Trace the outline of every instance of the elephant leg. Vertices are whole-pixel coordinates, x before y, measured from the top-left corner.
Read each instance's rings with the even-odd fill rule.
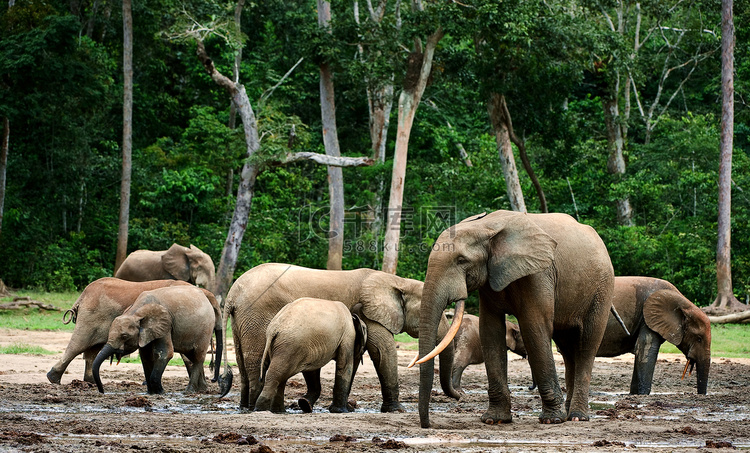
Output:
[[[308,413],[312,412],[313,407],[320,396],[321,392],[320,369],[310,371],[303,371],[303,375],[307,386],[307,391],[305,395],[297,401],[303,412]]]
[[[455,362],[452,371],[452,385],[454,389],[460,393],[464,393],[461,387],[461,381],[462,375],[465,369],[468,365],[464,363],[457,364]]]
[[[251,322],[241,324],[233,318],[232,325],[236,355],[240,372],[240,383],[241,387],[240,408],[252,410],[264,387],[264,383],[260,381],[262,365],[262,358],[265,345],[265,334],[267,326],[273,315],[269,317],[256,312],[257,313],[244,313],[243,319],[250,319]]]
[[[189,378],[189,383],[185,391],[187,393],[202,393],[208,391],[208,386],[203,366],[203,362],[205,361],[205,349],[199,348],[188,355],[183,355],[183,360],[186,358],[190,360],[190,367],[187,361],[185,362]]]
[[[70,341],[65,350],[63,356],[50,370],[47,374],[47,378],[51,383],[60,384],[62,376],[69,365],[77,356],[90,348],[97,347],[97,353],[107,341],[107,334],[101,335],[97,333],[86,335],[74,332]],[[93,382],[93,374],[91,374],[91,380],[86,379],[86,375],[84,375],[84,379],[89,382]],[[94,341],[94,338],[104,337],[99,341]],[[90,371],[90,366],[86,369]]]
[[[397,354],[392,333],[380,324],[366,320],[368,338],[367,339],[367,350],[373,362],[380,382],[383,401],[381,408],[381,412],[402,412],[405,410],[399,401],[398,375],[397,368]]]
[[[340,351],[336,360],[336,371],[333,392],[332,404],[328,407],[331,413],[345,413],[349,412],[347,404],[353,378],[353,368],[354,368],[351,351],[348,352]]]
[[[249,392],[250,388],[249,384],[247,367],[245,365],[245,361],[244,350],[241,339],[237,333],[238,328],[233,321],[232,330],[233,328],[233,341],[235,348],[235,354],[240,376],[239,380],[240,384],[240,409],[250,409],[249,402]]]
[[[551,338],[553,329],[551,319],[545,316],[536,314],[519,313],[517,316],[522,335],[527,349],[529,364],[531,368],[533,381],[537,384],[542,402],[542,412],[539,418],[541,423],[547,424],[564,422],[566,418],[566,412],[563,408],[563,398],[555,366],[551,345]]]
[[[488,379],[489,409],[482,415],[481,420],[486,424],[503,423],[508,423],[512,422],[510,396],[507,378],[507,365],[506,336],[505,313],[498,313],[487,308],[487,304],[480,295],[480,316],[479,320],[480,332],[480,337]]]
[[[168,363],[173,358],[173,351],[171,347],[171,343],[164,339],[158,339],[151,343],[151,356],[153,359],[153,366],[150,373],[147,374],[147,388],[149,394],[161,394],[165,392],[162,385],[162,377]]]
[[[642,327],[636,341],[634,353],[635,354],[634,367],[630,388],[630,394],[642,394],[646,395],[650,394],[655,366],[661,344],[664,340],[657,334],[646,327]]]
[[[276,413],[285,413],[284,398],[284,394],[287,381],[291,375],[286,370],[279,371],[281,361],[272,359],[269,367],[266,372],[264,386],[254,406],[254,411],[270,411]]]
[[[570,348],[561,347],[558,343],[558,349],[563,357],[565,369],[565,382],[566,392],[565,407],[566,413],[569,413],[573,394],[573,384],[575,380],[575,361],[573,352],[568,349]]]
[[[93,375],[93,362],[104,345],[100,344],[91,347],[86,350],[83,355],[85,364],[84,377],[85,382],[95,383]]]

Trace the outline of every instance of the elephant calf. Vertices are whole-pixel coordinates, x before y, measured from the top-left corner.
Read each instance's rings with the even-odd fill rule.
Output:
[[[287,380],[301,371],[307,384],[307,392],[299,401],[300,408],[305,412],[310,412],[321,392],[320,369],[330,361],[335,359],[336,367],[333,400],[329,410],[333,413],[349,412],[347,405],[353,379],[365,350],[367,339],[367,328],[357,315],[350,312],[346,305],[340,302],[313,298],[300,298],[282,308],[273,318],[267,327],[265,349],[263,354],[261,380],[264,386],[255,406],[256,411],[270,410],[279,413],[285,413],[284,392]]]
[[[476,315],[464,314],[462,322],[454,339],[455,351],[454,361],[452,373],[452,380],[454,389],[461,391],[460,384],[462,375],[465,369],[468,365],[484,363],[484,357],[482,351],[479,333],[479,319]],[[524,358],[527,354],[518,325],[510,321],[506,321],[506,343],[508,350],[517,354]]]
[[[597,353],[597,357],[612,357],[631,352],[636,355],[630,389],[630,394],[650,394],[655,365],[661,344],[665,341],[669,341],[685,354],[687,361],[685,370],[697,366],[697,390],[699,394],[706,394],[709,373],[711,337],[710,322],[705,313],[687,299],[670,283],[661,279],[645,277],[615,277],[613,304],[628,328],[630,335],[626,334],[614,318],[610,316],[603,339]]]
[[[207,384],[203,368],[213,329],[217,339],[216,365],[214,379],[218,379],[223,343],[220,308],[216,300],[209,291],[189,285],[183,286],[165,287],[141,293],[132,306],[114,320],[110,328],[107,342],[96,357],[93,364],[93,376],[100,392],[104,393],[99,371],[101,364],[108,358],[114,355],[119,359],[123,356],[139,350],[149,394],[163,394],[161,378],[168,363],[176,352],[183,354],[190,379],[186,392],[203,392],[207,390]]]

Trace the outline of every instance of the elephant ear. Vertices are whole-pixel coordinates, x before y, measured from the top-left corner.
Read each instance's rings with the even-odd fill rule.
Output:
[[[405,320],[404,310],[405,296],[401,287],[403,282],[400,277],[379,271],[375,271],[364,280],[361,287],[360,301],[362,305],[362,313],[367,319],[380,323],[394,335],[403,331]]]
[[[367,329],[366,325],[360,318],[357,314],[352,314],[352,320],[354,325],[355,333],[354,357],[355,361],[361,361],[364,353],[366,349],[367,339]]]
[[[135,315],[141,319],[140,322],[139,347],[141,348],[159,338],[163,338],[170,334],[172,321],[171,316],[167,309],[159,304],[152,303],[144,305],[136,310]]]
[[[658,290],[651,294],[644,303],[643,309],[644,319],[647,326],[672,344],[677,345],[681,344],[684,335],[683,326],[685,318],[681,304],[681,300],[685,298],[680,293],[673,290]]]
[[[189,268],[189,261],[186,253],[189,249],[174,243],[162,256],[162,262],[163,268],[177,280],[189,281],[190,277]]]
[[[519,213],[504,217],[490,224],[490,255],[488,263],[489,282],[492,289],[497,292],[501,291],[512,282],[520,278],[540,272],[550,267],[553,263],[557,242],[529,219],[528,215]]]

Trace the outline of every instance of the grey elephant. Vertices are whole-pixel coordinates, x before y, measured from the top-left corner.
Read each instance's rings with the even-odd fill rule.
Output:
[[[64,316],[64,323],[74,322],[75,326],[70,340],[61,359],[53,366],[47,374],[48,381],[59,384],[64,373],[71,361],[80,354],[84,354],[85,366],[84,381],[94,383],[94,378],[92,372],[92,366],[94,359],[107,341],[112,321],[132,305],[142,292],[168,286],[193,286],[186,282],[171,280],[156,280],[145,282],[132,282],[110,277],[105,277],[90,283],[82,292],[71,309],[67,310]]]
[[[139,282],[152,280],[167,279],[182,280],[210,290],[214,290],[215,278],[215,268],[211,257],[193,245],[186,247],[174,243],[169,249],[160,251],[140,250],[135,251],[128,255],[116,272],[115,277],[126,280]]]
[[[260,381],[262,356],[265,343],[266,327],[281,308],[299,298],[306,297],[340,301],[351,310],[356,304],[361,304],[362,319],[368,328],[367,350],[379,377],[383,399],[380,411],[387,412],[403,410],[399,400],[396,344],[393,335],[404,331],[416,338],[419,334],[419,317],[423,283],[370,269],[360,269],[341,271],[321,270],[276,263],[266,263],[250,269],[237,279],[228,293],[224,308],[225,323],[231,318],[241,385],[240,408],[253,409],[263,387]],[[449,346],[441,353],[440,382],[446,394],[457,399],[461,396],[451,388],[450,369],[442,364],[453,364],[453,347]],[[448,320],[443,313],[435,327],[445,334],[448,329]]]
[[[288,378],[302,371],[307,385],[307,392],[298,402],[303,412],[310,412],[321,393],[320,369],[332,360],[336,360],[336,368],[332,404],[328,407],[331,413],[349,413],[347,404],[354,376],[364,353],[367,339],[367,328],[357,315],[350,312],[348,307],[341,302],[310,298],[300,298],[284,307],[276,314],[267,327],[261,379],[265,384],[255,406],[256,411],[270,410],[277,413],[285,413],[284,392]]]
[[[175,352],[183,354],[190,381],[185,392],[204,392],[208,389],[203,366],[213,332],[217,335],[217,365],[220,361],[223,347],[221,313],[217,301],[209,291],[192,286],[172,286],[143,292],[129,308],[112,322],[107,342],[93,361],[93,376],[99,392],[104,393],[103,385],[100,376],[100,366],[107,359],[113,356],[119,359],[124,355],[139,351],[145,376],[148,394],[163,394],[162,375]],[[219,366],[215,366],[214,380],[218,380]]]
[[[469,314],[464,314],[461,324],[454,339],[455,354],[452,375],[453,388],[461,393],[461,378],[464,371],[468,365],[479,364],[484,363],[484,356],[482,352],[479,331],[479,317]],[[527,354],[520,330],[517,324],[506,320],[506,343],[507,349],[526,359]]]
[[[630,394],[650,394],[655,366],[660,346],[665,340],[677,346],[687,359],[686,369],[697,366],[697,393],[706,395],[711,358],[711,329],[710,322],[706,314],[681,294],[675,286],[664,280],[646,277],[615,277],[613,303],[631,333],[627,336],[613,318],[609,319],[604,337],[597,352],[597,357],[612,357],[631,352],[635,355],[634,368],[630,388]]]
[[[430,252],[423,294],[420,327],[419,353],[421,357],[419,401],[420,423],[422,427],[430,427],[429,406],[434,374],[432,358],[443,346],[451,343],[461,321],[465,301],[470,291],[478,290],[480,306],[480,335],[488,378],[489,408],[480,418],[485,424],[512,422],[507,373],[506,314],[513,314],[518,321],[528,355],[533,378],[538,385],[542,403],[541,423],[588,420],[588,397],[594,359],[606,327],[614,283],[614,273],[606,247],[596,231],[564,214],[530,214],[507,211],[497,211],[468,218],[441,233]],[[441,315],[448,304],[456,302],[456,313],[450,332],[432,352]],[[558,345],[564,360],[567,394],[564,399],[559,383],[551,347],[552,339]]]

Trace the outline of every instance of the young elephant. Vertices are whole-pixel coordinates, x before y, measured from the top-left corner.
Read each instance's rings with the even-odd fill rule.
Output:
[[[453,387],[458,391],[462,392],[460,384],[462,375],[468,365],[484,363],[484,357],[482,351],[479,333],[479,317],[469,314],[464,314],[462,322],[454,339],[454,344],[455,352],[452,376]],[[506,320],[506,343],[507,349],[525,358],[527,354],[518,325],[512,322]]]
[[[166,367],[175,352],[182,353],[190,380],[185,392],[203,392],[207,390],[207,385],[203,365],[213,329],[217,338],[217,364],[221,361],[222,348],[223,342],[220,309],[216,300],[209,291],[192,286],[178,286],[161,288],[141,293],[134,304],[112,322],[107,343],[95,358],[93,365],[93,376],[100,392],[104,393],[99,371],[101,364],[108,358],[114,355],[119,359],[124,355],[139,351],[146,379],[148,393],[153,394],[163,393],[161,378]],[[214,379],[218,379],[219,366],[216,365]]]
[[[262,378],[264,386],[255,406],[256,411],[270,410],[279,413],[285,413],[284,390],[288,379],[301,371],[307,384],[307,393],[298,401],[303,412],[310,412],[321,392],[320,379],[320,368],[332,360],[336,360],[336,369],[332,403],[329,407],[330,413],[349,413],[347,403],[354,376],[364,353],[367,340],[367,329],[364,323],[341,302],[311,298],[300,298],[282,308],[273,318],[267,328],[265,348],[262,361]]]
[[[686,371],[697,365],[697,393],[706,395],[710,364],[711,331],[709,319],[703,312],[680,293],[671,283],[660,279],[644,277],[616,277],[613,303],[631,333],[628,336],[610,315],[603,339],[597,353],[597,357],[611,357],[630,352],[635,353],[635,361],[630,390],[630,394],[650,394],[655,365],[660,346],[664,341],[668,341],[678,347],[687,357]]]

